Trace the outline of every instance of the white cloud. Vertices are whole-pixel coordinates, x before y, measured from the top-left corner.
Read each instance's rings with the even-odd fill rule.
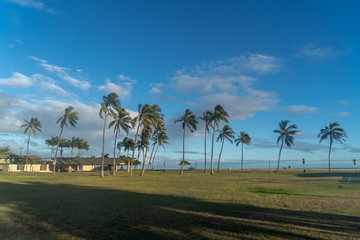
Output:
[[[26,76],[18,72],[13,72],[11,77],[7,78],[0,78],[0,86],[16,88],[26,88],[32,86],[36,84],[36,80],[32,78]]]
[[[35,0],[6,0],[6,1],[15,3],[23,7],[28,7],[33,8],[47,12],[53,13],[56,12],[52,9],[47,7],[43,2]]]
[[[318,112],[320,108],[308,106],[302,105],[289,105],[291,106],[281,107],[280,109],[287,113],[297,115],[301,115],[314,114]]]
[[[339,113],[334,117],[336,118],[342,118],[351,116],[351,113],[346,111],[342,111],[344,112]]]
[[[262,74],[279,71],[280,67],[278,58],[259,54],[252,54],[215,62],[206,63],[191,69],[184,69],[176,72],[171,79],[171,85],[175,91],[188,95],[192,95],[193,99],[188,99],[193,108],[201,110],[205,108],[212,109],[215,105],[220,104],[228,111],[230,118],[234,120],[239,119],[244,119],[255,116],[255,112],[262,111],[270,111],[278,102],[276,93],[261,90],[253,88],[253,84],[257,79],[247,74]]]
[[[118,94],[120,99],[127,98],[125,97],[130,97],[131,93],[132,87],[136,82],[136,80],[130,78],[123,75],[119,75],[118,78],[118,84],[112,83],[109,78],[105,80],[105,85],[103,85],[99,86],[99,90],[106,92],[104,93],[109,93],[114,92]]]
[[[71,70],[70,68],[66,68],[58,66],[51,64],[49,64],[47,60],[45,60],[32,56],[28,56],[31,58],[36,61],[40,63],[40,66],[44,68],[46,71],[59,77],[64,81],[70,85],[79,88],[83,90],[88,90],[91,86],[89,82],[85,81],[79,80],[74,77],[69,73]]]
[[[211,95],[207,95],[203,97],[198,107],[202,109],[205,107],[208,109],[212,109],[216,104],[221,104],[224,108],[229,114],[231,120],[245,119],[253,117],[255,114],[255,112],[264,111],[268,111],[272,109],[278,101],[276,97],[276,94],[272,93],[261,94],[262,92],[259,94],[255,94],[251,93],[243,95],[230,94],[226,93],[219,93]]]

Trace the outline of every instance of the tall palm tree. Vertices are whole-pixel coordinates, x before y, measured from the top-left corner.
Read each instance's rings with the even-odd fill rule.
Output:
[[[336,122],[330,122],[329,128],[328,126],[325,126],[325,128],[320,130],[320,133],[318,134],[318,138],[320,138],[320,142],[327,139],[329,136],[330,142],[329,151],[328,155],[329,163],[329,171],[331,171],[330,157],[331,153],[332,145],[334,141],[337,142],[341,142],[339,143],[345,142],[345,137],[347,137],[346,133],[344,129],[340,128],[340,124]]]
[[[205,125],[204,142],[204,155],[205,159],[204,170],[204,174],[206,171],[207,160],[206,157],[206,136],[209,132],[210,134],[210,130],[209,126],[212,127],[211,121],[213,113],[211,111],[207,110],[208,111],[203,112],[203,116],[199,118],[204,121]]]
[[[133,120],[133,125],[137,124],[137,129],[133,146],[133,151],[131,161],[130,172],[129,176],[132,177],[132,163],[134,158],[135,150],[137,142],[137,139],[139,132],[140,127],[146,127],[150,126],[154,127],[154,123],[153,120],[155,116],[154,117],[154,112],[150,105],[149,104],[141,105],[143,104],[138,104],[138,109],[137,107],[138,115]]]
[[[26,167],[28,163],[28,153],[29,151],[30,135],[32,131],[35,136],[37,131],[41,132],[42,128],[42,126],[40,122],[37,118],[31,118],[30,121],[24,120],[25,122],[25,124],[21,125],[21,127],[25,127],[24,134],[28,134],[26,133],[29,132],[27,146],[26,163]]]
[[[183,158],[182,165],[180,173],[181,176],[183,173],[184,164],[185,160],[185,131],[186,127],[192,132],[196,130],[197,128],[198,120],[197,122],[196,117],[190,109],[186,109],[185,114],[179,119],[174,121],[174,125],[175,124],[178,122],[182,123],[183,133]]]
[[[113,92],[113,93],[108,94],[107,96],[103,96],[103,103],[101,103],[101,107],[99,113],[100,118],[103,119],[104,119],[103,136],[102,156],[102,161],[100,177],[104,177],[104,154],[105,142],[105,138],[106,120],[108,115],[113,114],[113,109],[111,108],[120,107],[120,101],[117,94]],[[103,116],[104,113],[104,118]]]
[[[53,159],[54,155],[54,149],[55,151],[54,147],[56,146],[58,141],[58,137],[57,136],[55,137],[51,136],[51,139],[49,139],[45,140],[45,144],[52,147],[51,150],[51,159]]]
[[[279,124],[279,130],[273,130],[274,133],[278,133],[279,135],[278,140],[277,138],[277,143],[278,145],[281,140],[281,145],[280,147],[278,160],[277,173],[279,172],[280,163],[280,159],[283,146],[285,140],[285,144],[289,147],[292,147],[290,146],[294,145],[294,137],[292,136],[301,131],[295,130],[298,129],[297,125],[295,124],[288,126],[287,126],[290,121],[288,120],[282,120]]]
[[[57,154],[61,138],[62,133],[65,126],[67,127],[69,123],[72,127],[76,127],[77,121],[79,119],[78,114],[78,112],[74,111],[74,107],[70,106],[68,106],[65,110],[64,115],[63,115],[56,121],[56,125],[60,123],[61,130],[58,138],[58,142],[55,154],[54,163],[54,167],[53,172],[55,176],[55,169]]]
[[[116,171],[115,158],[116,144],[118,136],[120,136],[120,133],[121,129],[124,130],[125,133],[128,134],[130,129],[131,129],[131,122],[132,120],[129,113],[123,108],[117,107],[115,107],[115,111],[117,112],[113,112],[113,116],[114,120],[109,124],[109,128],[114,127],[115,136],[114,145],[114,155],[113,164],[114,168],[113,170],[113,174],[114,176]]]
[[[234,139],[234,132],[230,126],[228,125],[224,125],[224,127],[220,130],[218,130],[219,134],[218,138],[217,139],[217,143],[220,139],[222,143],[222,144],[218,160],[218,167],[217,171],[219,174],[220,170],[220,161],[223,149],[225,139],[227,139],[231,144],[233,143],[232,139]]]
[[[248,146],[249,145],[251,144],[251,138],[246,132],[242,131],[240,131],[240,136],[239,134],[237,139],[235,139],[236,146],[238,146],[241,142],[241,153],[242,151],[241,160],[241,170],[243,170],[243,146],[244,144]]]
[[[211,169],[210,174],[212,175],[214,174],[213,167],[213,157],[214,139],[215,133],[216,131],[219,127],[220,122],[222,121],[226,123],[228,123],[229,114],[228,116],[228,114],[221,105],[216,105],[214,109],[214,111],[211,115],[211,117],[210,121],[211,125],[210,125],[213,129],[212,139],[211,158]]]

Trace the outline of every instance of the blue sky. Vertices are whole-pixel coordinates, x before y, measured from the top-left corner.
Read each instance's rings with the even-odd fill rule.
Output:
[[[344,145],[335,144],[332,156],[336,167],[351,167],[351,158],[359,158],[360,144],[357,123],[359,116],[360,54],[358,46],[360,41],[358,3],[353,1],[304,1],[74,1],[5,0],[0,2],[0,106],[2,110],[0,132],[0,146],[10,146],[15,153],[25,146],[26,137],[19,126],[27,119],[37,116],[43,125],[43,131],[34,138],[29,152],[45,157],[49,156],[49,148],[44,145],[44,140],[59,134],[59,128],[55,123],[67,105],[73,105],[78,112],[80,117],[77,128],[67,128],[64,132],[65,137],[79,136],[88,141],[91,148],[87,155],[101,155],[102,120],[97,116],[102,96],[114,91],[120,96],[123,107],[134,112],[138,103],[156,103],[161,106],[166,117],[170,145],[159,153],[158,167],[166,160],[168,166],[175,167],[181,158],[182,143],[180,126],[174,126],[173,122],[189,107],[198,115],[208,109],[212,110],[216,104],[221,104],[230,113],[230,125],[237,134],[241,131],[247,131],[253,139],[253,144],[245,149],[245,167],[267,167],[268,159],[276,161],[279,148],[276,144],[276,136],[273,131],[282,119],[288,119],[293,123],[297,124],[302,133],[296,136],[294,147],[284,149],[282,156],[283,165],[300,166],[300,159],[305,157],[310,166],[327,168],[328,142],[318,143],[317,135],[321,129],[331,121],[338,121],[347,132],[349,137]],[[203,124],[196,133],[188,135],[186,141],[187,157],[192,163],[203,160]],[[222,162],[224,167],[238,167],[241,148],[225,143]],[[107,152],[111,152],[113,133],[110,129],[107,133]],[[214,149],[217,157],[220,146],[219,142]]]

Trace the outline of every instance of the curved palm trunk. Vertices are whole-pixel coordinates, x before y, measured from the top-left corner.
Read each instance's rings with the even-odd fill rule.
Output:
[[[280,159],[283,146],[284,140],[282,137],[282,141],[280,149],[279,154],[278,160],[277,173],[279,173]]]
[[[102,177],[103,179],[104,175],[104,155],[105,139],[105,135],[106,121],[107,113],[105,112],[104,124],[103,133],[103,139],[102,154],[102,161],[101,170],[100,177]]]
[[[139,122],[135,137],[133,149],[133,152],[132,157],[130,163],[131,163],[130,166],[130,172],[129,177],[132,177],[132,165],[134,157],[136,142],[137,144],[137,137],[140,126],[140,122]]]
[[[142,171],[140,175],[141,176],[143,176],[145,171],[146,165],[146,160],[148,149],[148,145],[147,143],[146,148],[143,164]]]
[[[210,174],[212,175],[214,174],[213,167],[213,152],[214,142],[215,128],[213,128],[212,142],[211,155],[211,169]]]
[[[204,170],[204,174],[206,171],[206,166],[207,162],[206,159],[207,161],[206,156],[206,127],[207,127],[205,123],[205,132],[204,136],[205,140],[204,141],[204,155],[205,159]]]
[[[154,155],[152,162],[152,171],[153,169],[155,160],[157,151],[159,146],[160,145],[157,145]]]
[[[116,147],[117,137],[118,131],[115,132],[114,148],[113,155],[114,153],[113,166],[113,174],[115,177],[115,173],[117,169],[116,168],[115,158],[116,154]]]
[[[58,150],[60,142],[61,136],[63,131],[63,127],[62,126],[59,136],[59,138],[57,146],[55,153],[54,164],[53,173],[55,176],[56,161]]]
[[[219,155],[218,162],[218,166],[217,173],[220,173],[220,161],[223,149],[224,142],[224,138],[222,141],[222,143],[221,150]]]
[[[73,158],[73,156],[74,148],[71,148],[71,158]]]
[[[183,158],[182,165],[180,173],[181,176],[183,174],[184,164],[184,160],[185,162],[184,158],[185,154],[184,156],[185,152],[185,128],[184,126],[183,139]]]
[[[149,160],[148,167],[147,171],[151,170],[150,169],[151,162],[153,155],[156,143],[155,145],[154,143],[153,148],[151,152],[150,159]]]
[[[242,143],[242,151],[241,164],[241,170],[243,170],[243,141]]]
[[[29,130],[29,133],[27,145],[27,149],[26,160],[25,165],[27,169],[28,161],[28,154],[29,150],[30,136],[31,130]]]
[[[333,141],[331,140],[330,139],[330,144],[328,156],[329,162],[329,173],[331,170],[331,165],[330,158],[332,146]]]
[[[78,158],[80,158],[80,147],[78,150]]]

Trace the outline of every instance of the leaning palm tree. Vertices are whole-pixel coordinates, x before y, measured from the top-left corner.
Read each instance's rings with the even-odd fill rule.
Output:
[[[183,173],[183,171],[185,159],[185,131],[186,127],[192,132],[197,129],[197,126],[198,122],[196,119],[196,117],[190,109],[186,109],[185,114],[179,119],[174,121],[174,125],[175,124],[178,122],[182,123],[183,133],[183,156],[182,165],[180,173],[181,176]]]
[[[251,144],[251,138],[246,132],[240,131],[240,136],[239,134],[237,139],[235,139],[236,146],[238,146],[241,142],[241,170],[243,170],[243,146],[244,144],[248,146],[249,145]]]
[[[328,126],[325,126],[325,128],[320,130],[320,133],[318,134],[318,138],[320,138],[320,142],[327,139],[329,136],[330,142],[329,151],[328,155],[329,163],[329,171],[331,171],[330,158],[332,146],[333,142],[341,142],[339,143],[345,142],[345,137],[347,137],[346,133],[344,129],[340,128],[340,124],[336,122],[330,122],[329,128]]]
[[[204,170],[204,174],[206,171],[207,160],[206,157],[206,135],[211,132],[210,131],[209,126],[212,127],[211,122],[210,122],[212,118],[212,114],[214,114],[210,111],[208,110],[204,112],[203,113],[203,117],[199,117],[199,119],[203,120],[205,124],[204,142],[204,155],[205,159]]]
[[[57,147],[56,149],[54,161],[54,167],[53,172],[55,176],[55,169],[57,154],[61,138],[62,133],[65,126],[67,127],[69,122],[69,124],[73,127],[76,127],[77,121],[79,119],[78,114],[78,112],[74,111],[74,107],[70,106],[68,106],[65,110],[65,111],[64,115],[59,118],[56,122],[56,124],[58,124],[60,123],[61,130],[58,139]]]
[[[115,136],[114,145],[114,154],[113,165],[114,167],[113,171],[113,175],[115,175],[116,170],[115,159],[116,144],[118,136],[120,136],[120,132],[121,128],[127,134],[128,134],[130,129],[131,129],[131,120],[132,120],[129,113],[123,108],[117,107],[115,107],[115,111],[117,111],[113,113],[113,116],[114,120],[109,124],[109,128],[114,127]]]
[[[221,149],[218,160],[218,167],[217,171],[219,174],[220,170],[220,161],[223,149],[225,139],[227,139],[231,144],[233,143],[232,139],[234,139],[234,132],[230,126],[228,125],[224,125],[224,127],[220,130],[218,130],[219,134],[219,135],[217,139],[217,143],[220,139],[222,143]]]
[[[281,145],[280,147],[278,161],[277,171],[275,172],[279,173],[280,161],[281,154],[284,142],[285,140],[285,143],[288,147],[292,147],[290,146],[294,145],[294,137],[292,136],[301,131],[295,130],[298,128],[295,124],[288,126],[286,125],[291,121],[287,120],[282,120],[279,124],[279,130],[273,130],[274,133],[278,133],[280,135],[277,140],[277,143],[278,145],[281,140]]]
[[[133,125],[134,127],[136,123],[137,125],[137,129],[133,146],[133,151],[131,161],[130,172],[129,176],[132,177],[132,163],[134,158],[135,150],[137,142],[137,139],[139,132],[140,127],[147,127],[151,125],[153,127],[154,127],[154,123],[153,120],[155,116],[153,110],[149,104],[141,105],[143,104],[138,104],[138,109],[137,107],[138,112],[138,116],[136,116],[133,120]]]
[[[24,120],[26,123],[22,125],[21,126],[21,127],[25,127],[24,134],[28,134],[26,133],[29,132],[27,146],[26,163],[26,167],[28,163],[28,153],[29,151],[30,135],[32,131],[35,136],[37,131],[41,132],[42,126],[40,122],[37,118],[31,118],[30,121]]]
[[[214,109],[214,113],[211,114],[211,118],[210,121],[211,125],[210,125],[213,129],[212,139],[211,158],[211,169],[210,174],[212,175],[214,174],[213,167],[213,157],[214,139],[215,133],[216,131],[219,127],[220,122],[222,121],[226,123],[228,123],[229,114],[228,116],[228,114],[221,105],[216,105]]]
[[[53,159],[54,155],[54,150],[56,149],[54,149],[57,144],[58,140],[58,139],[57,135],[56,137],[51,136],[51,139],[49,139],[45,140],[45,144],[52,147],[51,150],[51,159]]]
[[[103,96],[103,103],[101,103],[101,107],[99,113],[100,118],[102,119],[104,118],[104,123],[103,132],[103,136],[102,155],[102,161],[100,177],[104,177],[104,154],[105,142],[105,138],[106,120],[108,115],[113,114],[113,111],[112,106],[113,108],[118,107],[120,107],[120,100],[118,99],[118,95],[115,93],[111,93],[106,96]],[[103,113],[104,115],[105,116],[103,118]]]

